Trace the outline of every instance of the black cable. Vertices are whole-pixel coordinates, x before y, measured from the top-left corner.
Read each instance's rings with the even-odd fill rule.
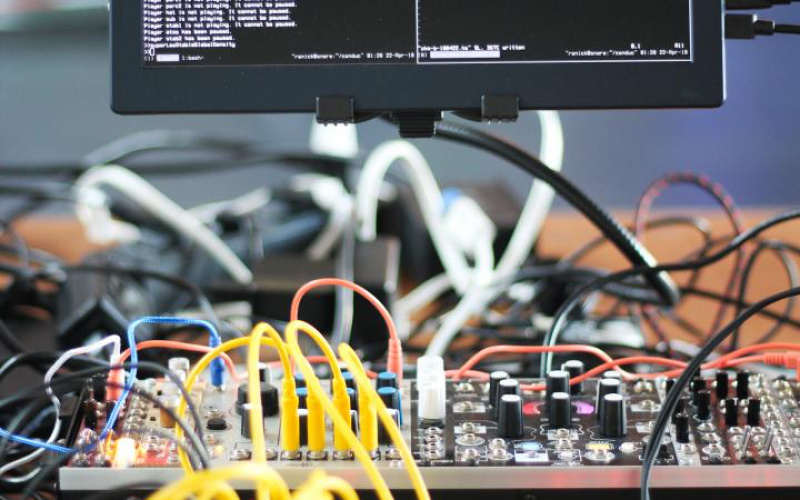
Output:
[[[5,323],[0,318],[0,341],[10,352],[17,354],[25,352],[28,350]]]
[[[649,486],[651,471],[658,453],[663,436],[672,415],[683,392],[688,386],[690,382],[697,374],[706,358],[745,322],[769,306],[780,301],[800,295],[800,288],[793,288],[768,297],[754,304],[745,310],[735,319],[712,337],[707,342],[687,366],[668,393],[666,397],[650,434],[651,438],[645,448],[642,460],[641,485],[641,500],[650,500]]]
[[[68,273],[78,273],[83,272],[114,275],[112,274],[125,275],[135,278],[144,279],[151,279],[163,282],[175,287],[182,289],[190,293],[194,298],[198,306],[203,312],[214,326],[221,329],[222,324],[210,301],[200,288],[193,283],[173,275],[153,270],[126,267],[108,264],[99,265],[83,264],[78,265],[60,267],[59,270]]]
[[[800,25],[777,23],[774,28],[774,32],[776,33],[789,34],[793,34],[800,35]]]
[[[58,351],[34,351],[17,354],[5,359],[0,366],[0,383],[14,370],[21,367],[28,367],[44,374],[47,370],[63,353]],[[84,368],[94,367],[105,363],[96,359],[84,356],[76,356],[69,359],[65,367],[70,368],[74,365]]]
[[[750,255],[742,272],[738,296],[739,303],[736,307],[736,315],[740,314],[743,308],[742,304],[746,299],[746,294],[748,286],[755,264],[764,251],[769,250],[775,252],[781,261],[786,271],[789,282],[789,288],[800,287],[800,271],[792,257],[788,254],[789,250],[780,241],[770,240],[759,241],[758,246]],[[785,324],[785,318],[791,317],[796,303],[795,297],[786,301],[786,308],[782,316],[761,338],[757,343],[763,343],[775,336]],[[731,337],[731,342],[729,348],[730,352],[737,350],[739,343],[739,329]]]
[[[578,288],[567,301],[563,303],[555,315],[552,326],[545,337],[544,345],[553,347],[557,342],[558,336],[568,316],[580,302],[584,295],[593,291],[602,289],[607,283],[620,282],[628,278],[662,272],[688,271],[701,268],[719,261],[768,229],[785,222],[800,218],[800,209],[793,209],[763,221],[757,225],[732,239],[729,244],[717,252],[693,261],[664,265],[635,267],[598,278]],[[542,368],[544,374],[548,372],[552,363],[552,355],[548,353],[542,357]]]
[[[135,364],[128,362],[123,364],[111,366],[107,365],[83,370],[62,376],[46,384],[28,388],[17,392],[0,400],[0,409],[12,404],[18,403],[26,400],[49,387],[56,388],[70,383],[76,380],[83,380],[97,373],[104,373],[114,369],[128,369]],[[182,383],[175,374],[161,365],[144,361],[140,361],[137,365],[141,370],[152,370],[160,373],[175,383],[187,403],[187,407],[195,420],[197,440],[200,444],[204,442],[202,423],[197,409],[185,389]],[[70,458],[70,454],[64,454],[59,460],[55,460],[43,468],[41,473],[29,483],[23,496],[24,499],[32,492],[37,490],[39,485],[63,463]],[[192,433],[187,433],[188,437]]]
[[[5,458],[8,447],[11,442],[11,435],[19,435],[19,431],[30,418],[30,414],[37,413],[52,403],[48,400],[43,402],[37,398],[20,408],[16,408],[14,416],[4,429],[9,433],[0,437],[0,464],[6,463]]]
[[[551,169],[534,156],[504,140],[476,129],[448,122],[436,123],[435,137],[469,145],[499,156],[519,167],[528,173],[551,186],[559,195],[571,204],[590,220],[622,253],[634,266],[653,266],[658,263],[652,256],[630,232],[609,214],[596,204],[584,193],[559,173]],[[672,306],[678,302],[680,297],[678,288],[667,274],[653,272],[646,275],[647,279],[661,298],[665,305]]]
[[[797,2],[799,0],[725,0],[725,10],[748,10],[767,9],[777,5],[787,5],[793,2]]]
[[[215,173],[225,170],[256,168],[269,163],[309,167],[315,170],[324,171],[340,168],[350,161],[339,157],[319,155],[311,153],[279,153],[257,152],[240,158],[209,161],[194,161],[163,163],[150,162],[145,166],[126,165],[126,168],[139,175],[152,177],[209,173]],[[48,177],[61,176],[71,178],[77,178],[88,170],[86,166],[76,162],[62,164],[42,165],[2,166],[2,174],[11,177]]]
[[[40,484],[70,458],[72,454],[65,454],[43,467],[41,473],[28,483],[22,498],[26,498],[34,491],[38,490]],[[56,380],[52,381],[50,385],[55,386],[66,383],[73,379],[85,379],[97,373],[103,373],[113,369],[127,369],[135,364],[128,362],[121,365],[109,366],[85,370],[60,377]],[[187,398],[186,389],[173,372],[168,370],[159,364],[140,361],[137,366],[141,369],[148,369],[160,372],[176,383],[184,398]],[[0,400],[0,408],[24,399],[27,393],[44,390],[45,385],[31,388]],[[198,439],[201,443],[205,442],[203,435],[203,427],[196,408],[191,399],[185,399],[195,421]]]
[[[135,364],[127,361],[126,363],[112,366],[106,364],[60,376],[47,384],[42,384],[19,391],[0,400],[0,409],[11,404],[30,399],[29,395],[40,396],[39,392],[43,392],[48,387],[57,387],[71,382],[75,380],[83,380],[97,373],[104,373],[116,369],[128,369]],[[159,364],[143,361],[135,365],[141,370],[151,370],[160,373],[176,385],[182,396],[186,400],[188,408],[196,425],[197,436],[200,443],[204,442],[203,426],[198,409],[191,399],[182,382],[175,373]]]

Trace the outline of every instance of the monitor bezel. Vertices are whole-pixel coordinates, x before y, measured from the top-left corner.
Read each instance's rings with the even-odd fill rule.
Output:
[[[725,98],[723,0],[692,1],[693,62],[597,62],[570,64],[557,63],[408,65],[404,64],[267,65],[261,66],[205,66],[144,68],[142,58],[142,0],[110,0],[110,26],[112,77],[111,108],[121,114],[178,113],[275,113],[316,112],[319,97],[351,97],[355,114],[366,115],[390,112],[448,111],[479,112],[485,96],[510,95],[517,96],[520,110],[547,109],[706,108],[721,106]]]

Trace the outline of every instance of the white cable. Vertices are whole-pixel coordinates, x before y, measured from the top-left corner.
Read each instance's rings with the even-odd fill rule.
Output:
[[[93,343],[67,351],[59,357],[44,375],[44,383],[49,384],[56,373],[67,361],[73,357],[92,353],[102,349],[110,344],[113,345],[109,364],[113,365],[119,361],[121,346],[121,338],[117,335],[112,335]],[[50,386],[46,385],[45,390],[50,399],[55,410],[54,421],[54,427],[46,442],[54,443],[60,433],[61,427],[60,414],[61,404],[59,399],[53,392]],[[0,467],[0,476],[34,460],[44,453],[46,449],[37,449],[29,454]],[[23,482],[27,480],[27,476],[6,479],[11,482]]]
[[[463,296],[455,308],[446,315],[443,322],[426,349],[425,356],[443,356],[452,341],[468,320],[478,311],[482,310],[486,305],[487,288],[491,285],[493,273],[494,259],[492,244],[493,240],[486,238],[481,244],[477,245],[475,256],[476,263],[473,284]]]
[[[244,217],[256,212],[269,204],[272,199],[272,193],[268,188],[262,187],[232,199],[204,204],[192,208],[188,211],[203,223],[210,224],[217,220],[220,215],[224,213],[239,217]]]
[[[307,256],[312,260],[321,260],[327,257],[338,244],[352,216],[354,204],[353,198],[347,190],[341,180],[330,176],[315,174],[305,174],[296,176],[292,180],[292,188],[298,191],[308,192],[317,206],[330,213],[326,225],[309,246],[306,251]]]
[[[415,312],[424,306],[433,302],[446,291],[451,288],[451,282],[446,273],[442,273],[431,278],[416,287],[404,296],[394,301],[392,315],[395,319],[396,327],[398,335],[402,341],[407,340],[412,330],[411,317]]]
[[[408,141],[397,140],[384,143],[374,149],[366,160],[359,179],[356,191],[356,212],[359,223],[359,231],[358,235],[361,240],[371,241],[376,238],[376,227],[378,196],[385,176],[390,166],[397,162],[404,167],[413,191],[418,201],[423,218],[442,264],[454,287],[459,293],[463,293],[467,288],[471,279],[472,271],[464,256],[455,246],[443,225],[442,214],[444,204],[439,186],[432,173],[429,165],[420,151]]]
[[[76,180],[77,214],[83,223],[89,238],[105,236],[92,230],[92,222],[96,220],[91,215],[100,186],[106,185],[118,190],[134,201],[156,218],[187,238],[194,241],[219,263],[236,282],[249,285],[253,279],[252,272],[220,238],[189,212],[178,205],[138,175],[127,169],[113,165],[92,168]]]
[[[516,228],[506,249],[489,283],[514,275],[522,266],[530,254],[552,203],[554,192],[550,186],[537,178],[533,183]],[[443,356],[452,341],[469,318],[483,309],[503,291],[494,287],[483,286],[475,288],[465,295],[456,307],[446,318],[426,349],[425,355]],[[563,130],[558,113],[551,111],[539,111],[537,115],[540,121],[541,133],[540,159],[553,170],[560,171],[563,165],[564,143]]]

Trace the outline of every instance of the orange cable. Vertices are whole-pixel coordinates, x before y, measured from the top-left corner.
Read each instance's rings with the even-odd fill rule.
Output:
[[[398,382],[402,382],[403,370],[403,359],[402,346],[393,320],[388,310],[374,295],[364,288],[350,281],[337,278],[323,278],[308,282],[298,289],[293,298],[291,306],[290,321],[299,320],[299,308],[302,298],[313,289],[325,286],[340,286],[354,291],[371,303],[380,314],[385,322],[388,330],[389,340],[387,359],[387,370],[396,374]]]
[[[212,351],[212,347],[201,345],[175,341],[163,340],[148,340],[136,344],[138,350],[143,350],[151,348],[162,348],[206,353]],[[221,356],[233,379],[238,382],[240,380],[236,372],[234,363],[225,352]],[[120,365],[130,356],[130,350],[129,348],[121,353],[119,360]]]

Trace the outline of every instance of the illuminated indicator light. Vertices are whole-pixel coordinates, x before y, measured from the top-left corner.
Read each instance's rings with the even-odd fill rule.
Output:
[[[522,408],[523,415],[532,416],[541,415],[545,404],[543,401],[526,402]],[[584,401],[574,401],[572,405],[577,415],[592,415],[595,410],[594,405],[591,404]]]
[[[136,441],[130,438],[120,438],[116,443],[116,449],[112,463],[113,468],[127,468],[135,463],[137,456],[137,445]]]
[[[523,405],[522,410],[523,414],[529,416],[534,415],[538,415],[542,414],[541,409],[544,405],[544,402],[528,402]]]
[[[573,401],[573,407],[578,415],[592,415],[595,409],[593,404],[583,401]]]

